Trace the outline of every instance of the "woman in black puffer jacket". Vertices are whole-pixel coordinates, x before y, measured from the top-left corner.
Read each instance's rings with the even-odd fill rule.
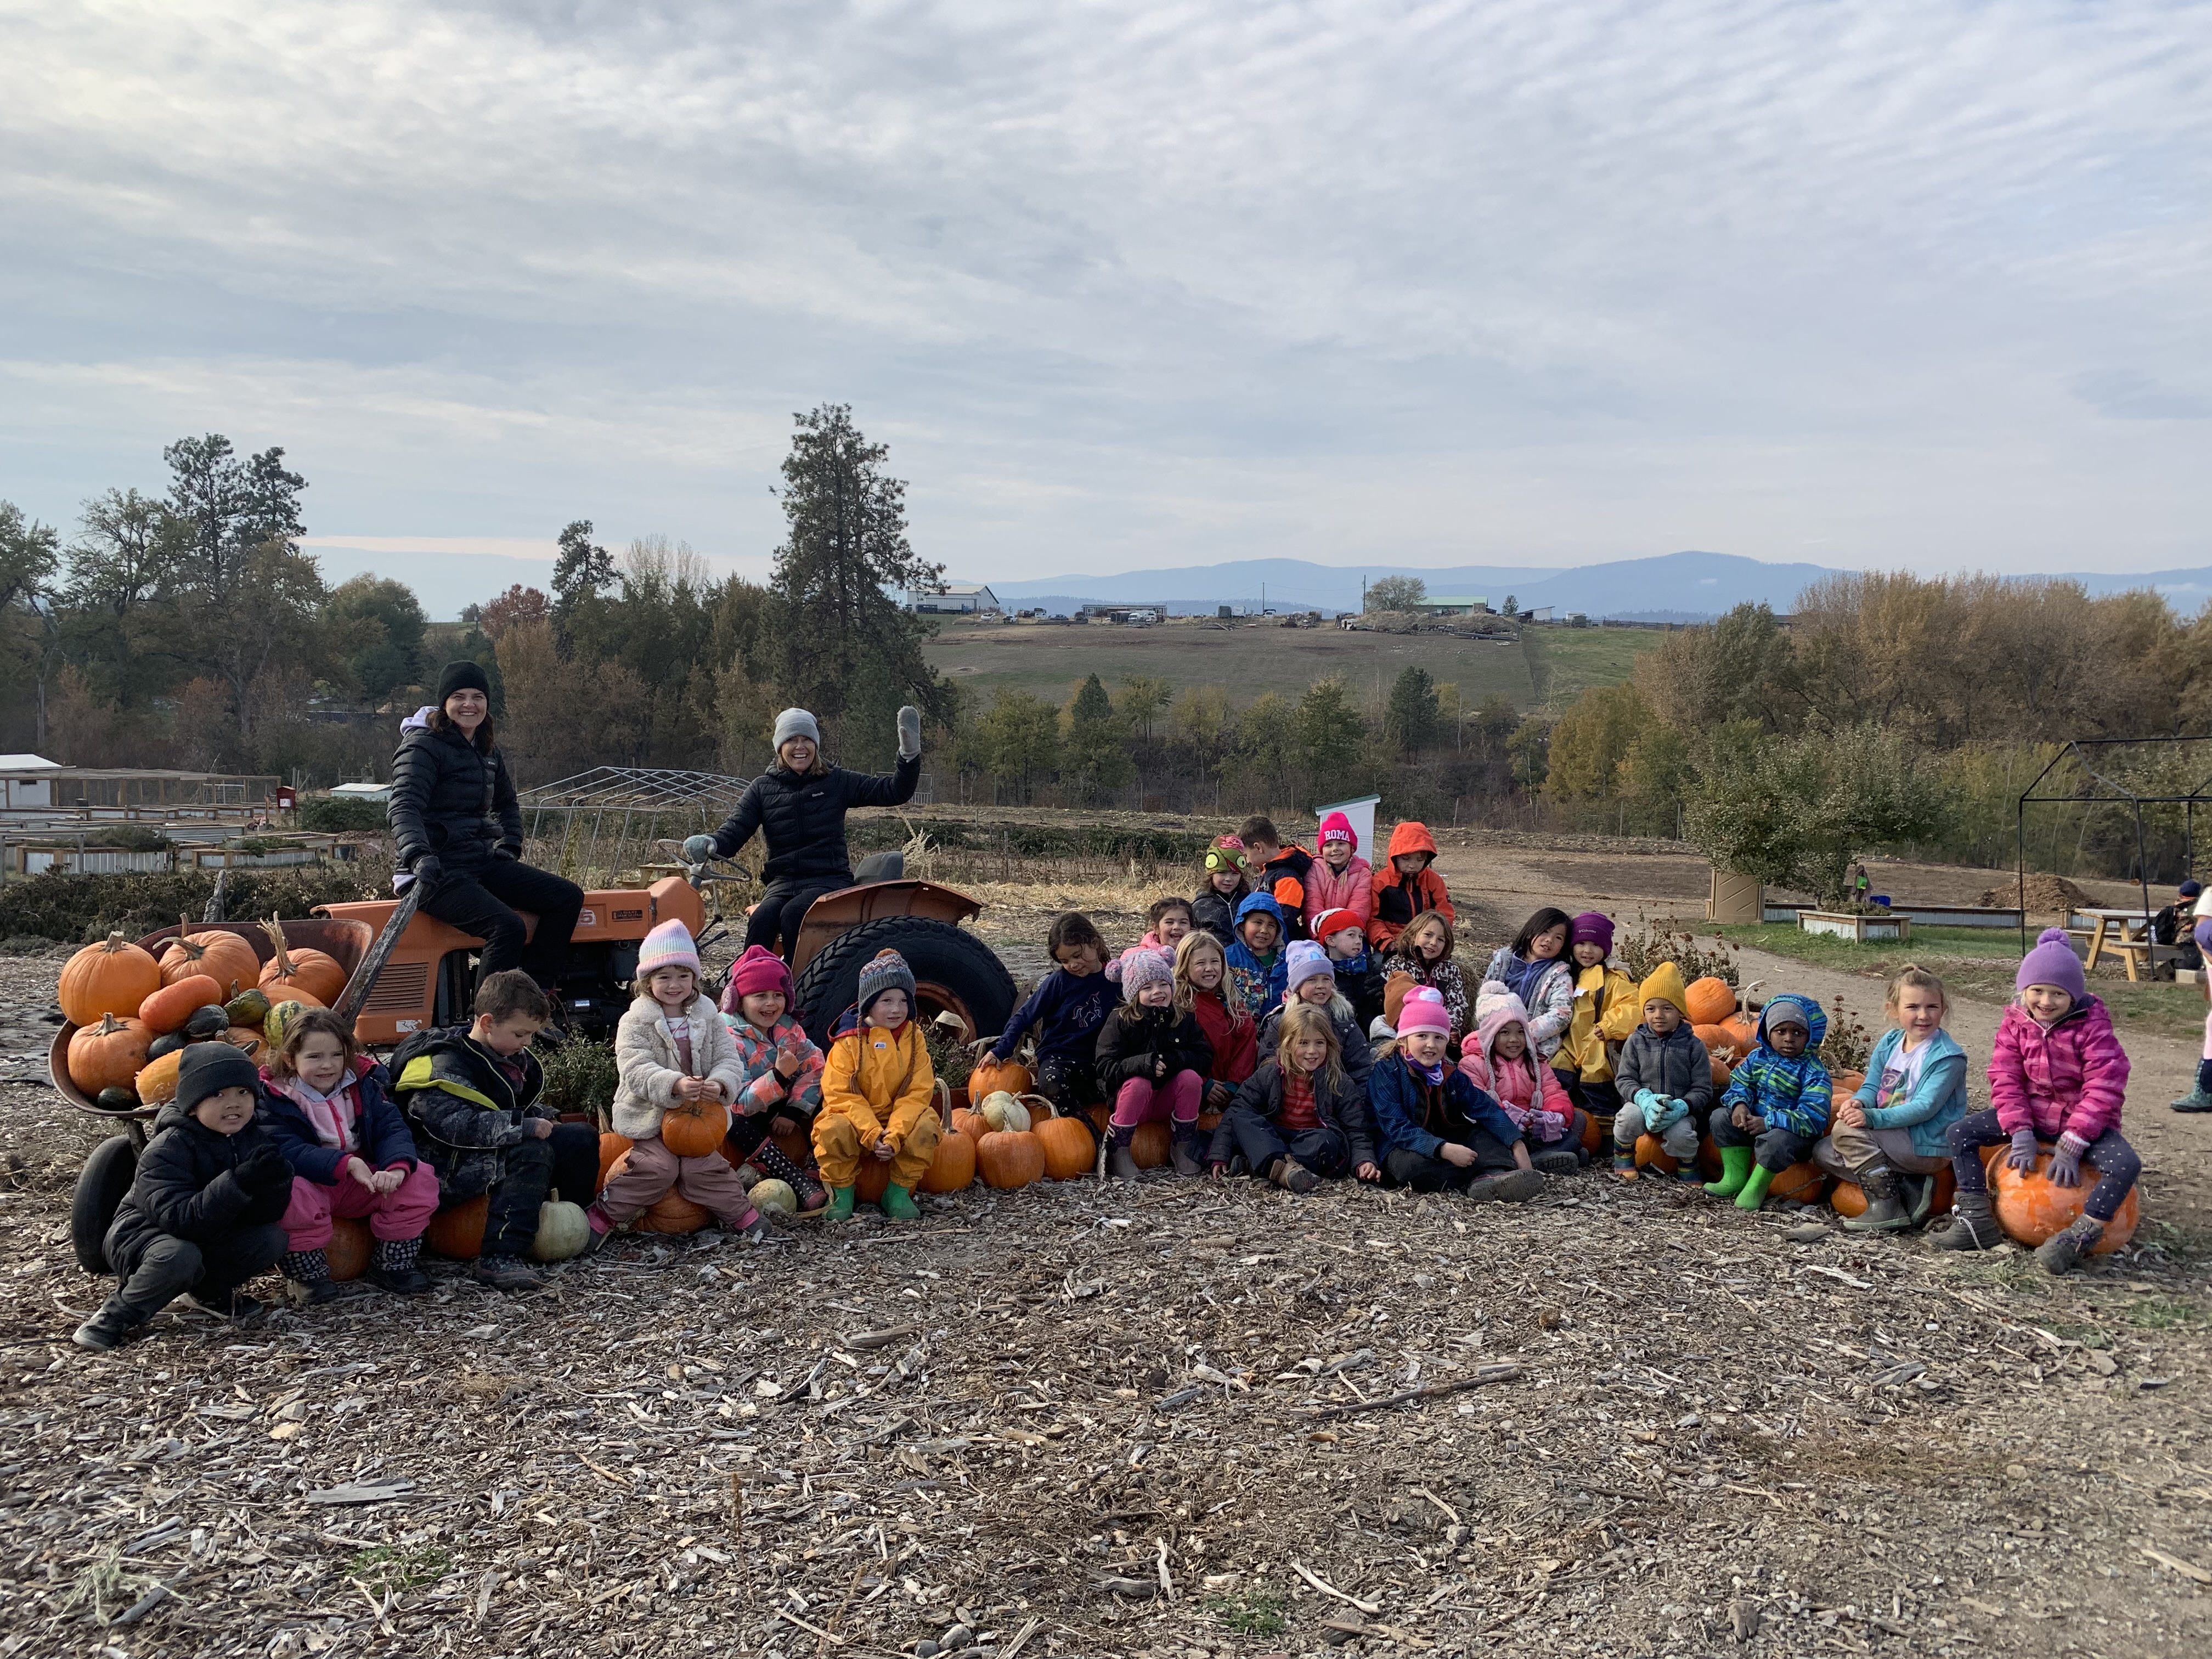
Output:
[[[519,803],[510,773],[493,738],[487,678],[477,663],[465,660],[447,665],[440,678],[438,703],[425,725],[407,726],[393,763],[388,815],[399,861],[422,885],[420,910],[483,940],[477,981],[520,964],[546,989],[556,991],[584,896],[577,884],[520,862],[523,837]],[[538,919],[535,934],[526,945],[524,923],[512,906],[529,910]]]
[[[791,960],[806,910],[823,893],[850,886],[854,882],[843,824],[851,807],[902,805],[915,794],[921,769],[920,711],[908,705],[897,714],[898,762],[892,775],[866,775],[830,766],[821,759],[818,725],[808,711],[793,708],[780,714],[775,729],[775,764],[750,784],[731,817],[715,833],[690,837],[684,848],[687,860],[732,856],[758,830],[765,839],[767,856],[762,874],[768,884],[748,922],[745,944],[777,951]]]

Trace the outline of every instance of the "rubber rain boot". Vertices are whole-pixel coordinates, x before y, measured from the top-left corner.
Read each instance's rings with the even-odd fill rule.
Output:
[[[1109,1126],[1106,1145],[1107,1172],[1114,1180],[1134,1182],[1139,1180],[1140,1173],[1130,1151],[1134,1126],[1114,1124]]]
[[[1719,1198],[1734,1198],[1741,1192],[1751,1176],[1754,1155],[1753,1148],[1747,1146],[1731,1146],[1718,1148],[1723,1171],[1720,1179],[1705,1185],[1704,1189],[1708,1194]]]
[[[1755,1212],[1761,1207],[1775,1172],[1754,1165],[1735,1200],[1737,1208],[1748,1212]]]
[[[1992,1202],[1987,1191],[1958,1191],[1955,1196],[1949,1225],[1927,1235],[1930,1248],[1951,1251],[1986,1250],[2003,1242],[2004,1235],[1995,1217]]]
[[[908,1188],[893,1183],[887,1187],[878,1206],[885,1218],[895,1220],[918,1220],[921,1216]]]
[[[855,1197],[854,1188],[851,1185],[833,1188],[827,1213],[830,1219],[835,1221],[849,1220],[854,1213]]]
[[[1912,1225],[1912,1218],[1902,1200],[1900,1176],[1877,1160],[1856,1171],[1857,1182],[1867,1200],[1868,1207],[1863,1215],[1844,1218],[1842,1224],[1846,1231],[1859,1232],[1903,1231]]]

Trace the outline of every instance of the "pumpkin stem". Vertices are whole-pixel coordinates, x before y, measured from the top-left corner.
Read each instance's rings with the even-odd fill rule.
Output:
[[[113,953],[127,948],[130,943],[122,931],[118,929],[112,932],[101,947],[106,952]]]
[[[287,953],[286,943],[279,915],[273,915],[262,925],[272,944],[275,964],[281,975],[288,978],[293,975],[294,970]]]
[[[100,1025],[97,1029],[97,1035],[106,1036],[123,1029],[122,1024],[117,1021],[112,1011],[103,1013]]]

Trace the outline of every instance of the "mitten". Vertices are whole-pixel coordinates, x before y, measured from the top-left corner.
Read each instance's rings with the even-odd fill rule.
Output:
[[[1662,1100],[1649,1089],[1638,1089],[1631,1102],[1643,1117],[1647,1131],[1656,1131],[1656,1121],[1662,1110]]]
[[[1562,1115],[1547,1110],[1539,1110],[1532,1115],[1531,1125],[1538,1139],[1547,1142],[1559,1139],[1565,1133],[1566,1120]]]
[[[697,864],[704,862],[716,854],[716,842],[711,835],[702,833],[690,836],[683,842],[682,854],[686,863]]]
[[[917,708],[908,705],[902,707],[896,716],[896,726],[899,756],[902,761],[917,758],[921,751],[921,713]]]
[[[2011,1150],[2006,1156],[2006,1161],[2010,1167],[2023,1173],[2030,1172],[2033,1170],[2039,1150],[2036,1134],[2032,1126],[2015,1130],[2011,1136]]]
[[[289,1164],[274,1144],[264,1139],[251,1146],[235,1167],[235,1176],[241,1186],[250,1192],[265,1192],[290,1182],[293,1174]]]
[[[417,857],[411,866],[421,895],[426,897],[435,892],[443,883],[445,873],[441,860],[434,854],[425,854]]]
[[[2063,1188],[2073,1188],[2081,1183],[2081,1161],[2089,1144],[2070,1132],[2060,1135],[2046,1172],[2048,1179],[2053,1185]]]

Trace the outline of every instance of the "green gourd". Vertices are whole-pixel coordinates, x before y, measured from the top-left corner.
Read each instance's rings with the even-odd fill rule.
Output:
[[[135,1112],[139,1109],[141,1103],[133,1090],[112,1085],[100,1091],[95,1099],[94,1104],[100,1111],[112,1113]]]
[[[197,1008],[188,1018],[183,1029],[191,1041],[206,1041],[222,1036],[230,1024],[226,1007],[216,1004],[208,1004]]]
[[[186,1047],[191,1040],[182,1029],[167,1033],[153,1040],[147,1049],[147,1057],[149,1060],[158,1059]]]
[[[538,1225],[531,1249],[532,1258],[544,1263],[569,1260],[581,1254],[590,1242],[590,1224],[581,1206],[562,1200],[557,1188],[550,1190],[540,1207]]]
[[[271,1004],[268,996],[257,988],[240,991],[224,1006],[228,1025],[260,1027],[270,1011]]]

